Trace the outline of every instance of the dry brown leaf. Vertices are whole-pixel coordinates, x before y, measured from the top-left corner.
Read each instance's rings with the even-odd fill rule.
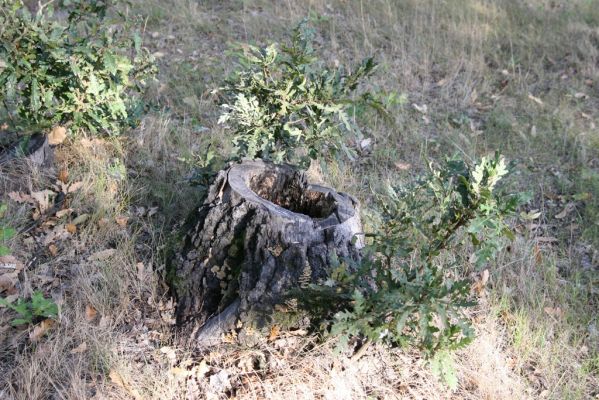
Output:
[[[118,225],[124,228],[125,226],[126,228],[129,218],[125,216],[117,216],[119,217],[115,217],[115,220]]]
[[[473,290],[479,295],[483,294],[484,288],[485,288],[489,278],[489,270],[485,269],[481,275],[480,279],[479,279],[475,282],[473,286]]]
[[[59,181],[66,184],[67,183],[69,174],[67,170],[65,169],[61,169],[57,177]]]
[[[31,196],[35,201],[38,207],[40,212],[43,213],[49,208],[49,196],[53,194],[54,194],[54,192],[50,190],[41,190],[43,191],[33,192],[32,191]]]
[[[412,105],[414,109],[423,114],[425,114],[428,112],[428,108],[426,104],[419,105],[415,103],[412,104]]]
[[[50,244],[48,247],[48,249],[51,255],[54,257],[58,254],[58,249],[56,245],[54,244]]]
[[[14,294],[18,294],[18,290],[15,286],[18,281],[18,273],[6,273],[1,275],[0,276],[0,293]]]
[[[0,257],[0,293],[4,293],[4,298],[5,296],[8,302],[8,297],[19,294],[16,286],[19,280],[18,278],[20,271],[24,268],[24,264],[18,260],[13,256],[9,255]]]
[[[8,197],[12,200],[19,203],[23,203],[28,202],[34,204],[35,204],[35,200],[29,195],[19,192],[10,192],[9,194],[8,192]]]
[[[198,378],[202,378],[211,370],[210,366],[208,366],[206,359],[202,359],[199,365],[194,366],[191,371],[191,373],[194,377]]]
[[[556,308],[550,307],[545,307],[544,310],[547,315],[557,318],[561,318],[564,314],[563,310],[559,307],[554,307]]]
[[[112,369],[109,373],[109,378],[111,379],[112,383],[126,390],[133,398],[137,400],[141,400],[142,396],[133,388],[131,386],[123,377],[118,371]]]
[[[536,97],[529,93],[528,96],[528,98],[532,100],[536,103],[540,105],[544,105],[543,101],[540,99]]]
[[[165,346],[161,348],[160,347],[160,352],[164,354],[172,363],[175,363],[177,358],[175,349],[169,346]]]
[[[185,378],[190,375],[191,372],[183,368],[178,367],[174,367],[170,369],[170,373],[176,378],[174,379],[180,379]]]
[[[86,342],[82,342],[81,344],[74,348],[70,351],[70,354],[77,354],[85,352],[87,350],[87,346]]]
[[[540,265],[543,261],[543,257],[541,249],[538,244],[535,244],[533,251],[535,259],[537,265]]]
[[[62,218],[63,216],[70,215],[73,211],[73,209],[72,208],[68,208],[66,209],[57,211],[55,215],[58,218]]]
[[[97,315],[97,311],[94,307],[90,305],[86,305],[85,312],[86,320],[89,322],[93,321],[96,317]]]
[[[396,162],[394,164],[397,169],[400,170],[404,171],[409,170],[412,168],[412,165],[409,163]]]
[[[66,230],[71,234],[75,234],[77,232],[77,228],[75,224],[71,223],[67,224],[66,225]]]
[[[44,336],[47,331],[54,325],[55,321],[51,319],[45,319],[37,325],[34,328],[32,332],[30,332],[29,336],[31,341],[35,341],[39,340],[42,336]]]
[[[16,270],[17,272],[24,268],[24,264],[18,260],[15,256],[11,255],[6,255],[8,256],[0,256],[0,268],[3,269],[12,270]]]
[[[68,193],[72,193],[78,190],[83,186],[83,182],[82,181],[78,181],[78,182],[71,183],[68,188]]]
[[[573,203],[568,203],[561,212],[556,215],[555,216],[556,219],[562,219],[566,217],[575,207],[575,204]]]
[[[273,325],[270,330],[270,335],[269,333],[268,341],[272,341],[276,339],[279,335],[280,331],[280,326],[276,325]]]
[[[107,249],[96,252],[88,257],[88,261],[103,261],[111,257],[117,251],[114,249]]]
[[[51,145],[56,145],[60,144],[66,139],[67,135],[67,131],[65,127],[59,126],[55,126],[52,130],[48,135],[48,143]]]
[[[145,275],[145,267],[143,263],[142,262],[138,262],[136,265],[138,278],[141,282],[142,281]]]

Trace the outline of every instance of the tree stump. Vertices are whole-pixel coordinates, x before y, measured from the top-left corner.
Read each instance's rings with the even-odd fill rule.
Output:
[[[41,167],[48,167],[52,165],[53,161],[53,150],[50,145],[46,135],[39,133],[30,136],[24,146],[19,142],[13,144],[5,148],[0,148],[0,166],[7,164],[19,158],[25,159],[31,161],[32,163]],[[6,132],[0,131],[0,135],[9,134]]]
[[[177,321],[187,336],[201,344],[218,344],[224,332],[251,327],[254,331],[271,325],[274,306],[283,302],[287,290],[324,279],[328,276],[331,256],[358,258],[363,241],[359,236],[361,229],[357,202],[353,197],[322,186],[308,184],[305,174],[287,165],[277,165],[260,161],[243,161],[220,172],[209,189],[206,200],[192,217],[194,224],[185,237],[182,251],[176,256],[173,287],[177,297]]]

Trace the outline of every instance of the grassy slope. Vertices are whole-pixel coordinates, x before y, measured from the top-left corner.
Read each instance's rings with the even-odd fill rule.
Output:
[[[599,180],[599,2],[586,0],[560,3],[547,1],[469,0],[458,2],[373,0],[367,1],[233,1],[149,0],[134,6],[148,18],[145,39],[161,63],[160,85],[150,96],[156,108],[128,138],[106,141],[73,141],[59,150],[58,165],[69,170],[71,180],[85,183],[70,205],[77,213],[90,215],[77,233],[56,241],[59,252],[53,257],[46,248],[22,237],[12,242],[14,256],[30,264],[19,288],[24,296],[31,288],[43,288],[61,303],[61,321],[39,345],[23,345],[25,334],[3,325],[11,316],[0,310],[0,333],[6,337],[0,349],[0,397],[41,398],[54,393],[63,398],[99,397],[184,398],[184,392],[193,393],[194,383],[171,368],[190,358],[185,348],[172,348],[169,334],[171,306],[158,278],[163,262],[161,255],[176,223],[194,206],[194,192],[183,182],[187,169],[177,158],[201,151],[210,143],[225,152],[228,143],[216,121],[218,109],[209,94],[233,65],[226,55],[227,42],[243,41],[261,44],[282,40],[291,25],[308,15],[318,30],[322,54],[327,61],[348,64],[373,53],[381,66],[371,85],[392,110],[392,123],[365,112],[355,116],[375,143],[371,154],[355,163],[328,162],[323,175],[328,183],[368,201],[372,189],[387,181],[406,181],[423,167],[423,154],[433,159],[456,153],[473,158],[498,149],[514,162],[517,171],[510,183],[512,189],[534,192],[533,208],[542,211],[540,219],[518,226],[519,239],[493,262],[488,288],[475,317],[480,338],[455,358],[461,386],[452,394],[434,379],[415,353],[378,349],[358,362],[333,361],[329,345],[310,347],[310,351],[286,353],[285,344],[257,350],[217,349],[206,357],[212,372],[243,370],[244,360],[267,357],[267,372],[239,374],[235,379],[244,383],[240,397],[301,397],[358,398],[368,396],[411,398],[593,398],[599,386],[598,323],[597,319]],[[9,170],[0,177],[2,191],[46,188],[52,177]],[[27,207],[11,203],[9,213],[18,227],[27,225]],[[110,257],[98,260],[88,256],[107,248],[117,249]],[[71,350],[85,341],[88,350],[71,355]],[[130,218],[125,228],[114,221],[121,215]],[[565,218],[556,218],[569,203],[573,203]],[[428,106],[426,114],[416,110],[413,104]],[[153,206],[160,207],[154,216],[146,212]],[[98,312],[90,317],[89,305]]]

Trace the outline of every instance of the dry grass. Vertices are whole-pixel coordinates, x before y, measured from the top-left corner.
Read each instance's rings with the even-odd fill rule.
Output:
[[[58,322],[39,342],[31,343],[28,330],[10,328],[12,313],[0,308],[0,399],[87,398],[181,399],[198,397],[281,398],[519,399],[524,398],[587,399],[599,396],[598,252],[599,180],[599,2],[592,0],[566,2],[499,0],[470,0],[461,2],[372,0],[236,1],[147,0],[132,6],[147,17],[146,40],[161,62],[160,84],[147,96],[156,109],[126,138],[106,140],[74,139],[58,150],[56,170],[41,172],[26,165],[6,167],[0,175],[3,202],[10,191],[31,192],[49,188],[62,168],[69,172],[69,181],[84,183],[69,199],[72,215],[18,237],[10,243],[14,257],[26,266],[15,285],[19,295],[26,297],[35,289],[41,289],[61,306]],[[228,140],[216,122],[218,108],[209,93],[233,67],[226,54],[227,42],[243,41],[261,44],[281,40],[290,26],[307,15],[318,30],[324,59],[346,65],[373,53],[381,66],[370,85],[392,111],[392,123],[367,112],[356,116],[374,142],[372,154],[352,164],[330,160],[316,175],[368,203],[373,189],[387,181],[405,181],[422,169],[424,155],[434,159],[454,152],[470,158],[498,149],[514,162],[517,172],[509,183],[512,190],[531,190],[535,196],[531,208],[542,210],[540,219],[517,226],[519,239],[493,262],[487,291],[473,317],[479,337],[472,345],[454,356],[460,386],[454,392],[443,386],[416,352],[375,348],[357,362],[333,356],[331,343],[314,342],[316,338],[290,335],[254,349],[228,345],[198,353],[177,344],[172,335],[172,304],[160,276],[164,271],[164,255],[181,220],[195,205],[195,192],[184,182],[188,169],[178,158],[201,152],[209,144],[226,153]],[[14,227],[25,228],[31,223],[30,206],[9,202],[8,218]],[[47,236],[82,214],[88,218],[77,226],[77,233],[59,235],[48,243]],[[217,374],[227,373],[231,388],[218,391]],[[575,207],[563,218],[555,218],[571,202]],[[411,104],[427,105],[427,113],[418,112]],[[50,253],[49,243],[56,245],[57,254]]]

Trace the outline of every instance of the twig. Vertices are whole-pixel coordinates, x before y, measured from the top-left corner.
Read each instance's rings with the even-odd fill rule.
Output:
[[[364,355],[370,347],[371,341],[370,339],[366,339],[366,340],[362,345],[350,358],[351,361],[356,361]]]

